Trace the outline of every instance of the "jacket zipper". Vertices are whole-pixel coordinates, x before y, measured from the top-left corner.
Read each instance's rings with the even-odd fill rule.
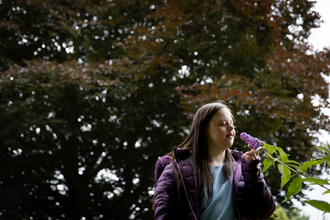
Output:
[[[176,164],[178,168],[178,171],[180,175],[180,177],[182,181],[183,186],[188,202],[189,205],[195,219],[197,220],[197,218],[192,207],[190,200],[188,196],[187,190],[186,189],[184,180],[182,175],[181,172],[180,168],[178,164]]]

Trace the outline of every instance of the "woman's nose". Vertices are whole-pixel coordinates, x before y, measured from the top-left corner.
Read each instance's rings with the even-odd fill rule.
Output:
[[[230,124],[227,126],[228,131],[229,130],[235,129],[234,128],[234,126]]]

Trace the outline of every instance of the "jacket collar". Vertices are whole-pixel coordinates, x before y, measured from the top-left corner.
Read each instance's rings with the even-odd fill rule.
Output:
[[[235,150],[231,150],[231,152],[235,161],[238,161],[240,157],[241,158],[243,156],[243,152]]]
[[[179,162],[188,158],[191,156],[191,151],[189,150],[185,150],[180,148],[174,147],[173,150],[175,157],[176,161]]]

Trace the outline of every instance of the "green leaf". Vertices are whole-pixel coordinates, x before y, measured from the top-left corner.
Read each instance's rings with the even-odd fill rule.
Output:
[[[312,177],[308,177],[302,180],[305,182],[310,182],[314,184],[322,185],[326,185],[330,183],[326,180],[321,179]]]
[[[281,156],[282,155],[285,154],[284,150],[282,148],[275,146],[275,150],[279,152]]]
[[[274,162],[270,159],[266,158],[265,160],[264,158],[263,164],[263,168],[262,172],[265,172],[273,163]]]
[[[289,185],[286,196],[286,198],[285,202],[291,198],[291,196],[296,194],[300,192],[301,190],[302,182],[303,182],[301,177],[299,176],[298,176],[294,178]]]
[[[288,154],[286,154],[282,148],[278,147],[275,146],[275,150],[279,152],[280,156],[279,154],[279,159],[283,161],[283,162],[287,162],[288,160]]]
[[[322,211],[326,212],[330,212],[330,204],[326,202],[318,200],[307,200],[303,201],[303,202],[308,204]]]
[[[295,169],[296,170],[300,169],[299,168],[297,165],[289,163],[286,163],[286,165]]]
[[[282,164],[278,164],[278,169],[281,174],[282,174],[281,181],[281,189],[290,179],[291,171],[285,166]]]
[[[275,151],[275,147],[269,144],[265,143],[264,142],[264,147],[268,152],[269,154],[273,154]]]
[[[288,161],[288,159],[287,155],[280,155],[278,158],[285,163],[289,162]]]
[[[299,167],[301,167],[300,163],[296,161],[292,160],[289,160],[285,163],[290,164],[294,164],[298,166]]]
[[[307,172],[308,168],[314,165],[318,165],[322,163],[322,160],[313,160],[313,159],[310,161],[304,162],[302,166],[301,165],[301,169],[303,173]]]
[[[322,160],[327,162],[330,167],[330,155],[325,155],[327,156],[322,157]]]
[[[327,147],[329,152],[330,152],[330,143],[328,141],[327,143]]]
[[[278,164],[278,168],[279,172],[283,175],[284,173],[284,165],[282,164]]]
[[[330,154],[329,150],[324,147],[320,146],[316,146],[315,148],[322,150],[328,153],[329,154]]]
[[[330,192],[330,190],[326,190],[322,195],[329,194]]]

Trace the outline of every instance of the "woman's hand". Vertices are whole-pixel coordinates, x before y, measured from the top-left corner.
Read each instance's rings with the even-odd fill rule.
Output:
[[[251,161],[255,160],[259,158],[259,150],[257,153],[249,143],[248,146],[248,147],[252,149],[251,150],[244,153],[243,156],[247,159]]]

